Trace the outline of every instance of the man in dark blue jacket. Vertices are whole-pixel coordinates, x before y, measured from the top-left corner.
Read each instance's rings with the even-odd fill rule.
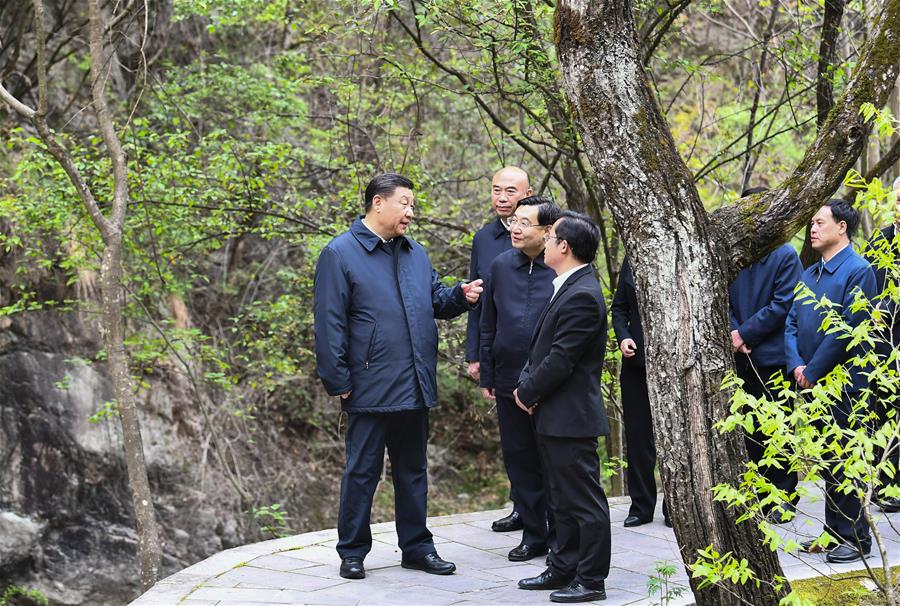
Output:
[[[876,278],[877,290],[883,296],[877,304],[887,311],[888,328],[877,343],[876,351],[880,357],[887,358],[895,348],[900,347],[900,310],[895,299],[884,291],[891,283],[898,284],[897,269],[900,264],[900,228],[900,176],[893,183],[892,193],[895,203],[895,218],[894,223],[874,233],[866,248],[865,256],[871,261]],[[889,413],[894,409],[896,418],[900,418],[900,402],[897,394],[873,384],[873,394],[881,422],[887,422]],[[881,480],[882,486],[900,484],[900,456],[895,452],[890,458],[896,471],[893,475],[883,474]],[[886,513],[900,512],[900,498],[884,498],[876,495],[875,499],[879,501],[880,509]]]
[[[740,272],[729,288],[731,332],[732,345],[735,352],[736,373],[744,382],[744,391],[760,399],[766,392],[766,384],[775,373],[783,376],[786,361],[784,343],[785,322],[794,299],[794,292],[803,269],[798,255],[792,246],[784,244]],[[796,473],[784,468],[768,466],[761,469],[766,479],[789,496],[789,504],[766,512],[773,523],[787,521],[782,517],[783,509],[793,509],[798,478]],[[766,449],[765,436],[759,431],[745,437],[750,460],[759,463],[763,458]],[[766,188],[754,188],[743,192],[743,196],[764,192]]]
[[[427,492],[426,453],[428,409],[437,405],[436,372],[438,333],[434,318],[455,318],[477,302],[481,291],[480,281],[452,287],[442,287],[423,247],[404,235],[414,216],[413,184],[401,175],[390,173],[374,177],[365,190],[365,216],[353,222],[349,230],[333,239],[320,254],[314,280],[314,306],[317,370],[328,394],[341,397],[342,409],[349,414],[346,439],[346,464],[341,484],[337,550],[342,560],[340,575],[350,579],[365,578],[363,560],[371,548],[370,514],[374,493],[382,471],[384,451],[387,446],[395,494],[395,517],[403,567],[438,574],[451,574],[456,566],[438,557],[431,534],[426,527]]]
[[[865,310],[852,311],[851,307],[858,292],[871,299],[876,293],[875,276],[869,264],[853,250],[850,240],[858,224],[858,212],[846,201],[832,198],[812,218],[810,237],[813,248],[822,258],[803,272],[801,280],[818,302],[824,297],[838,305],[845,322],[852,327],[859,325],[865,318]],[[820,329],[827,310],[797,299],[792,305],[786,321],[785,340],[786,368],[801,388],[811,388],[839,365],[845,364],[853,357],[863,353],[859,346],[848,351],[846,342],[837,331],[828,333]],[[826,556],[828,562],[841,563],[858,560],[871,552],[871,538],[869,528],[862,514],[860,501],[855,494],[845,494],[837,489],[844,478],[840,466],[835,466],[825,478],[826,505],[824,529],[841,543]],[[843,427],[850,427],[850,413],[852,402],[859,400],[869,383],[862,368],[847,364],[846,371],[850,374],[843,400],[832,405],[831,410],[836,423]],[[821,550],[811,540],[801,544],[806,551]]]
[[[553,291],[553,280],[557,274],[542,261],[546,234],[559,215],[559,208],[548,198],[533,195],[520,201],[510,221],[510,231],[513,249],[502,253],[491,264],[482,299],[480,348],[480,382],[485,398],[495,399],[504,461],[512,491],[516,498],[515,506],[524,527],[520,545],[509,552],[508,557],[510,561],[525,561],[545,554],[548,549],[547,503],[532,417],[517,406],[512,395],[528,356],[530,338],[538,319]]]
[[[502,169],[493,175],[491,186],[492,211],[498,216],[477,231],[473,238],[470,265],[469,280],[486,279],[491,263],[499,254],[511,248],[509,221],[514,212],[519,201],[532,193],[527,172],[513,165]],[[480,375],[480,322],[481,306],[469,311],[467,329],[466,358],[468,365],[467,371],[469,376],[478,382]],[[497,532],[507,532],[522,529],[522,524],[520,516],[515,505],[517,500],[514,489],[510,489],[510,497],[514,504],[513,513],[494,522],[491,529]]]

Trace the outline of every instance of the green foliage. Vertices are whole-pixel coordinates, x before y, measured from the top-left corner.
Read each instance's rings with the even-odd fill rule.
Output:
[[[650,576],[648,580],[648,596],[659,595],[661,601],[655,602],[650,606],[667,606],[674,600],[681,596],[688,588],[672,584],[670,579],[676,574],[677,570],[676,565],[670,562],[662,561],[656,563],[654,568],[655,574]]]
[[[0,606],[8,606],[12,599],[18,597],[25,598],[28,602],[42,606],[49,606],[49,600],[42,592],[36,589],[28,589],[15,585],[8,585],[0,595]]]
[[[874,266],[886,272],[886,288],[871,301],[858,292],[848,311],[824,298],[817,300],[804,285],[799,285],[794,304],[812,305],[825,314],[820,329],[844,342],[848,350],[860,351],[809,389],[799,390],[778,374],[768,378],[768,393],[758,399],[742,390],[742,381],[730,372],[721,387],[731,393],[730,414],[715,425],[721,431],[759,432],[767,444],[761,460],[748,462],[738,485],[716,485],[713,497],[738,512],[738,522],[757,524],[769,549],[796,553],[800,545],[793,539],[782,539],[762,512],[810,495],[809,484],[818,492],[831,472],[842,478],[836,489],[859,500],[864,513],[873,501],[900,496],[900,486],[884,482],[884,477],[894,478],[895,468],[890,455],[900,449],[900,429],[895,408],[900,388],[900,353],[888,327],[892,324],[900,302],[900,240],[879,242],[865,251]],[[753,580],[754,572],[728,554],[722,556],[708,549],[693,566],[694,574],[706,584]],[[788,494],[772,485],[763,475],[768,466],[800,473],[801,483],[795,494]],[[852,368],[862,369],[872,386],[851,399],[846,394]],[[835,545],[838,539],[826,532],[813,538],[815,545],[825,548]],[[847,325],[845,313],[862,312],[865,319],[856,326]],[[867,192],[881,192],[877,186],[867,188],[858,201],[861,206],[871,202]],[[784,603],[797,604],[808,603],[807,599],[793,592]],[[871,515],[865,518],[877,543],[880,535]],[[837,405],[850,406],[846,417],[834,413]],[[875,399],[888,411],[885,419],[880,418]],[[796,514],[788,511],[782,520],[792,520]]]
[[[275,504],[253,508],[252,513],[254,519],[259,525],[261,530],[275,538],[280,538],[288,536],[292,533],[291,529],[287,525],[289,517],[279,502]]]

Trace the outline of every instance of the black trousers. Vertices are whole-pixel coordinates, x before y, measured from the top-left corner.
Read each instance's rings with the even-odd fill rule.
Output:
[[[828,470],[824,471],[826,505],[825,512],[825,530],[840,540],[851,545],[858,545],[867,550],[871,545],[871,536],[870,529],[864,518],[861,502],[855,493],[845,494],[836,489],[845,479],[842,469],[838,464]],[[861,394],[857,392],[846,394],[841,403],[831,407],[832,416],[839,427],[846,428],[850,426],[849,417],[852,401],[858,400]]]
[[[550,507],[555,521],[557,548],[550,554],[550,567],[556,572],[564,576],[571,577],[588,587],[595,588],[609,575],[611,552],[610,520],[607,499],[599,480],[599,461],[596,438],[557,438],[538,434],[538,443],[542,464],[546,474]]]
[[[533,417],[522,410],[516,405],[511,393],[502,393],[497,389],[496,402],[503,459],[511,487],[515,510],[519,512],[523,525],[522,543],[529,545],[542,545],[548,543],[547,501]]]
[[[629,516],[636,516],[642,520],[649,521],[653,519],[657,498],[657,488],[654,471],[657,462],[657,458],[645,368],[623,362],[620,373],[627,466],[625,472],[631,504],[629,511]]]
[[[752,366],[747,355],[739,354],[735,358],[737,375],[744,381],[744,390],[749,394],[758,398],[766,394],[768,390],[766,384],[774,373],[779,373],[784,377],[784,369],[780,366]],[[796,491],[798,480],[797,474],[787,469],[780,469],[773,466],[767,466],[760,470],[763,476],[776,487],[791,494]],[[749,459],[757,463],[763,459],[767,444],[765,435],[758,430],[749,435],[745,434],[745,442],[748,453]],[[796,506],[796,499],[791,504]]]
[[[432,535],[426,526],[427,504],[427,469],[426,448],[428,433],[428,410],[423,408],[409,411],[385,413],[350,413],[345,439],[346,453],[346,464],[341,483],[337,551],[341,558],[353,556],[364,558],[371,549],[372,541],[370,517],[374,494],[382,472],[385,446],[389,455],[395,498],[395,517],[398,542],[404,558],[418,558],[435,551]]]

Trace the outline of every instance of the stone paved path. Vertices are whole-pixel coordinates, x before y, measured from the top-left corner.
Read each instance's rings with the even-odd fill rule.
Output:
[[[543,558],[523,563],[509,563],[505,554],[518,544],[521,532],[498,534],[490,530],[491,522],[509,511],[492,511],[431,518],[429,522],[440,556],[457,563],[457,574],[441,577],[401,568],[393,522],[373,525],[374,548],[365,561],[368,578],[350,582],[338,576],[339,559],[335,551],[336,529],[326,530],[243,546],[220,553],[163,580],[131,605],[135,606],[258,606],[262,604],[333,605],[469,606],[550,604],[547,592],[517,590],[516,580],[543,572]],[[612,566],[606,585],[608,597],[604,606],[634,605],[650,606],[660,599],[648,596],[647,583],[658,561],[680,562],[673,532],[663,525],[659,508],[655,522],[629,530],[622,526],[629,504],[627,497],[610,500],[612,528]],[[782,566],[790,579],[810,577],[827,571],[840,572],[861,568],[860,563],[829,567],[820,556],[782,554]],[[890,564],[900,565],[900,513],[887,516],[879,512],[880,525],[888,540]],[[800,517],[791,524],[782,527],[784,533],[805,538],[818,533],[822,523]],[[670,606],[692,604],[693,598],[688,590],[681,598],[670,602]],[[688,580],[679,564],[673,581],[685,587]],[[806,504],[805,510],[822,513],[822,502]],[[869,559],[870,566],[880,564],[879,556]]]

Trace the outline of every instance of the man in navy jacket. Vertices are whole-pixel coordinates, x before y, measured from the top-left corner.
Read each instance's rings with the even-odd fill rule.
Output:
[[[900,262],[900,242],[898,238],[900,222],[900,176],[893,183],[892,194],[895,201],[895,221],[890,225],[874,233],[867,246],[865,254],[873,263],[878,293],[884,293],[885,289],[892,282],[897,285],[896,268]],[[883,358],[889,356],[894,348],[900,347],[900,310],[895,300],[885,294],[878,305],[887,310],[889,327],[876,346],[877,354]],[[897,399],[898,395],[879,388],[876,383],[873,387],[873,392],[880,419],[883,423],[887,421],[888,415],[892,409],[896,412],[896,418],[900,418],[900,403]],[[893,477],[885,473],[881,478],[882,486],[900,484],[900,457],[896,452],[891,457],[895,470]],[[882,511],[889,513],[900,512],[900,498],[881,498],[876,495]],[[890,253],[884,262],[878,263],[878,252]]]
[[[317,370],[328,394],[341,397],[342,409],[349,414],[346,435],[346,464],[341,484],[337,550],[342,560],[339,574],[346,579],[365,578],[363,560],[371,548],[370,514],[374,493],[382,471],[385,446],[390,457],[395,495],[395,517],[403,567],[438,574],[451,574],[456,566],[438,557],[430,531],[426,528],[427,468],[426,452],[428,409],[436,405],[437,328],[433,319],[456,317],[477,303],[481,290],[480,281],[451,287],[441,285],[423,247],[404,235],[414,216],[413,184],[400,174],[388,173],[373,178],[365,190],[365,216],[354,221],[349,230],[333,239],[323,250],[319,258],[314,279],[314,306]]]
[[[731,337],[735,356],[736,373],[744,382],[744,390],[755,397],[762,397],[766,392],[766,384],[774,374],[783,375],[786,362],[784,342],[785,322],[794,299],[794,292],[803,269],[798,255],[792,246],[784,244],[740,272],[729,288],[730,304]],[[762,470],[763,475],[777,488],[786,492],[793,501],[783,508],[792,509],[798,479],[795,472],[766,465]],[[759,431],[745,437],[749,458],[756,463],[762,460],[766,449],[765,436]],[[767,512],[771,521],[777,523],[784,521],[781,508]],[[744,196],[764,192],[765,188],[754,188],[743,192]]]
[[[869,264],[853,250],[850,240],[858,224],[858,213],[846,200],[831,199],[812,218],[810,236],[813,248],[822,258],[803,272],[801,280],[812,292],[817,301],[824,297],[838,305],[842,316],[849,326],[857,326],[866,318],[864,309],[854,312],[851,308],[858,291],[871,299],[876,293],[875,276]],[[785,336],[786,368],[801,388],[811,388],[837,367],[862,352],[860,347],[847,351],[847,340],[839,338],[839,333],[827,333],[820,328],[827,310],[800,300],[794,300],[787,318]],[[871,549],[870,531],[862,514],[860,500],[853,494],[844,494],[836,489],[843,479],[840,468],[833,468],[826,478],[825,530],[840,541],[840,545],[825,556],[827,561],[836,563],[851,562],[868,555]],[[869,384],[862,368],[847,365],[850,381],[842,401],[831,406],[836,423],[849,428],[851,403],[859,400],[860,394]],[[817,550],[810,540],[801,545],[805,550]]]
[[[492,211],[498,216],[478,230],[473,238],[470,264],[469,281],[486,278],[491,264],[497,256],[511,248],[509,221],[514,212],[519,201],[532,194],[527,173],[519,167],[511,166],[502,169],[493,175],[491,186]],[[480,375],[480,325],[481,305],[469,311],[467,329],[466,358],[468,365],[467,372],[474,380],[479,381]],[[514,490],[511,486],[510,497],[514,504],[514,508],[511,514],[495,521],[492,525],[492,530],[499,532],[507,532],[522,529],[522,522],[516,506],[517,498]]]
[[[510,561],[525,561],[545,554],[548,549],[548,528],[546,496],[532,417],[516,405],[512,393],[527,359],[530,338],[540,315],[550,298],[556,273],[544,263],[543,256],[546,232],[559,216],[559,208],[548,198],[533,195],[520,201],[509,223],[513,249],[500,254],[490,266],[489,277],[485,280],[481,306],[480,367],[480,382],[485,398],[496,399],[496,405],[504,463],[516,502],[515,506],[523,525],[521,544],[508,553]]]

